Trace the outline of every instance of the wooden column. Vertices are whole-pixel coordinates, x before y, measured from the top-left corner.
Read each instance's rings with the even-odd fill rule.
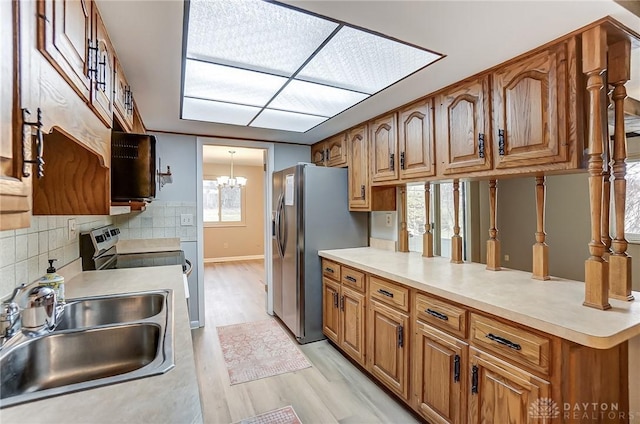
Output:
[[[486,249],[487,247],[486,268],[489,270],[497,271],[501,269],[500,260],[500,242],[497,238],[498,231],[496,227],[497,215],[497,180],[489,180],[490,210],[490,219],[489,240],[487,240]]]
[[[425,186],[425,232],[423,236],[423,257],[433,257],[433,234],[431,231],[430,203],[430,183],[426,181]]]
[[[458,179],[453,181],[454,219],[454,235],[452,236],[451,247],[451,263],[463,263],[462,256],[462,237],[458,234],[460,233],[459,218],[459,183]]]
[[[535,236],[536,242],[533,246],[533,269],[532,278],[540,280],[549,280],[548,261],[548,246],[546,243],[546,235],[544,226],[545,210],[545,175],[540,176],[536,176],[536,218],[537,224]]]
[[[399,236],[398,251],[403,252],[409,252],[408,240],[407,219],[407,205],[406,186],[401,186],[400,189],[401,200],[400,217],[400,231]]]
[[[608,260],[611,253],[611,248],[612,240],[610,234],[610,216],[611,180],[610,153],[610,145],[607,125],[606,130],[603,156],[604,160],[603,177],[603,192],[602,203],[601,236],[602,242],[604,245],[604,250],[603,259]]]
[[[587,77],[588,102],[589,106],[588,117],[588,160],[591,223],[591,240],[589,244],[590,257],[585,261],[585,300],[583,305],[604,310],[611,307],[608,301],[609,281],[609,272],[608,263],[603,258],[605,247],[601,239],[602,198],[603,192],[603,149],[604,141],[602,123],[602,117],[601,98],[603,94],[604,86],[603,72],[606,68],[606,60],[607,38],[606,31],[601,25],[586,31],[583,35],[583,72]]]
[[[614,191],[615,225],[615,239],[611,244],[613,251],[609,258],[609,296],[616,299],[632,301],[634,297],[631,293],[631,258],[626,252],[628,244],[625,238],[626,174],[626,136],[624,118],[624,101],[627,96],[624,84],[630,79],[630,40],[622,40],[609,47],[609,64],[608,73],[609,83],[613,85],[613,95],[615,122],[614,133],[613,159]]]

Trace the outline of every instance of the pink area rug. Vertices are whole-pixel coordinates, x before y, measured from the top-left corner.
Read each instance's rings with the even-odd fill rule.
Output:
[[[280,326],[275,319],[268,319],[254,322],[217,327],[218,334],[228,372],[231,385],[237,384],[311,367],[311,365],[303,354]]]
[[[291,405],[271,411],[249,418],[241,420],[238,424],[302,424]]]

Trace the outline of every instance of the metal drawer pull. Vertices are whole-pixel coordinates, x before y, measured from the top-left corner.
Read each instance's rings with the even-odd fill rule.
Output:
[[[345,279],[351,282],[356,283],[357,281],[357,279],[351,276],[345,276]]]
[[[471,394],[477,394],[478,392],[478,367],[475,365],[473,365],[472,370]]]
[[[448,321],[448,316],[439,312],[436,311],[428,308],[425,312],[441,320]]]
[[[478,136],[478,150],[479,158],[485,158],[485,144],[484,135],[483,133],[479,133]]]
[[[403,341],[404,337],[403,332],[403,325],[402,327],[401,325],[397,327],[397,347],[402,348],[403,346]]]
[[[512,342],[507,339],[497,336],[491,333],[490,333],[486,335],[486,338],[488,338],[491,340],[508,347],[515,350],[521,350],[521,346],[518,344]]]
[[[332,268],[326,267],[325,266],[325,271],[327,272],[334,273],[334,270]]]
[[[343,312],[344,310],[344,296],[341,296],[340,299],[340,308]]]
[[[393,298],[394,297],[393,293],[390,292],[383,289],[378,289],[378,293],[379,293],[387,297]]]
[[[460,356],[456,354],[454,358],[454,382],[459,382],[460,380]]]

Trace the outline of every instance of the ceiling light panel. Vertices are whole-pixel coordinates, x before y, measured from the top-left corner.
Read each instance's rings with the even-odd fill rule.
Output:
[[[304,132],[328,119],[329,118],[283,111],[268,109],[264,109],[250,125],[252,127],[256,127],[289,131],[300,132]]]
[[[313,83],[302,81],[293,80],[282,90],[268,106],[269,108],[280,109],[284,110],[324,116],[329,117],[336,115],[349,107],[365,99],[369,95],[361,93]]]
[[[187,59],[185,73],[184,95],[192,97],[257,106],[264,106],[289,79],[252,71]]]
[[[439,55],[405,44],[367,32],[344,26],[315,57],[302,69],[297,78],[373,94],[438,59]]]
[[[338,26],[336,23],[271,3],[259,0],[214,1],[208,0],[190,0],[187,57],[198,58],[222,64],[246,67],[250,69],[287,76],[292,75]]]
[[[208,100],[185,97],[183,99],[182,119],[196,120],[247,126],[246,125],[260,112],[260,108]]]

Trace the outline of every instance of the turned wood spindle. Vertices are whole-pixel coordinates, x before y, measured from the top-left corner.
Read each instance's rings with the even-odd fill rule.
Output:
[[[611,179],[610,154],[610,146],[608,128],[606,130],[606,136],[604,144],[603,161],[604,166],[603,171],[603,192],[601,228],[601,238],[605,248],[604,251],[603,257],[606,261],[609,257],[611,252],[611,247],[612,241],[609,230],[610,225],[610,210],[611,184],[610,177]]]
[[[601,239],[602,198],[603,194],[603,152],[604,138],[602,124],[602,114],[601,99],[604,89],[604,83],[603,74],[606,68],[607,35],[604,26],[598,26],[586,31],[583,35],[583,72],[587,77],[587,84],[589,108],[588,115],[588,156],[589,188],[591,223],[591,240],[589,244],[590,257],[585,261],[585,300],[583,305],[603,310],[611,307],[608,301],[609,281],[609,275],[608,262],[603,259],[605,247]]]
[[[407,219],[407,205],[406,186],[400,186],[401,203],[401,207],[400,212],[401,212],[400,221],[401,222],[399,238],[399,245],[398,250],[401,252],[409,252],[408,240]]]
[[[546,192],[545,191],[545,175],[540,176],[536,176],[536,232],[535,234],[536,242],[533,246],[533,269],[532,278],[542,280],[550,280],[548,268],[548,246],[546,243],[546,236],[544,224]]]
[[[500,242],[497,238],[498,229],[496,228],[497,224],[497,182],[495,179],[489,181],[490,213],[490,220],[489,239],[486,244],[487,251],[486,264],[486,268],[489,270],[497,271],[501,269],[500,258],[501,251],[500,250]]]
[[[425,186],[425,232],[423,236],[423,257],[434,257],[433,248],[433,234],[431,230],[430,202],[430,183],[426,181]]]
[[[454,179],[453,184],[453,190],[454,212],[454,234],[451,241],[451,263],[463,263],[462,256],[462,237],[458,234],[460,233],[459,218],[459,181]]]
[[[624,101],[627,96],[625,84],[630,78],[630,40],[622,40],[609,47],[609,60],[608,79],[613,86],[614,118],[614,132],[613,163],[612,167],[614,179],[615,238],[611,243],[613,251],[609,258],[609,296],[616,299],[630,301],[634,299],[631,293],[632,286],[631,271],[631,257],[627,255],[628,242],[625,237],[626,176],[626,136],[624,116]]]

